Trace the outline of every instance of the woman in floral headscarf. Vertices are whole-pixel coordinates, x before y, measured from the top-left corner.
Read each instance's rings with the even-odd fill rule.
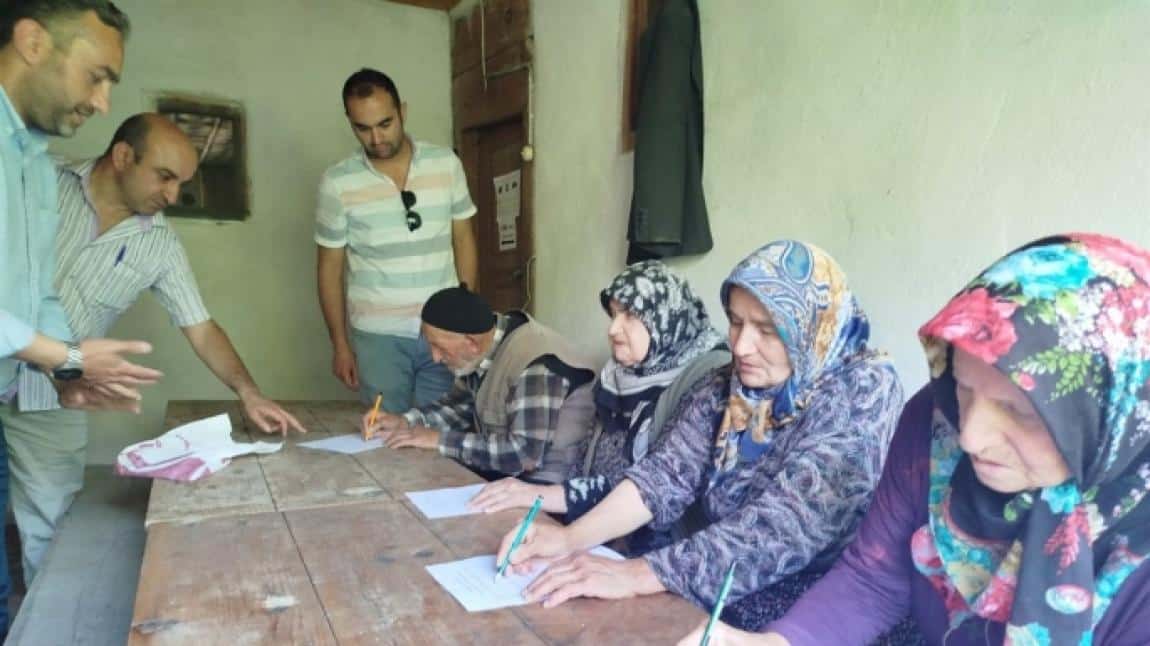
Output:
[[[659,261],[651,260],[627,266],[600,294],[601,305],[612,321],[606,333],[613,352],[593,388],[597,421],[588,450],[586,472],[560,485],[537,485],[510,478],[488,484],[471,503],[473,507],[488,512],[531,505],[537,496],[542,496],[544,511],[564,514],[572,522],[601,501],[622,478],[625,471],[656,445],[679,397],[690,390],[697,380],[731,360],[723,336],[713,327],[704,305],[688,284]],[[637,550],[664,541],[664,537],[645,534],[631,545]]]
[[[670,590],[707,609],[716,601],[727,569],[737,562],[730,597],[733,601],[766,586],[775,586],[781,605],[828,566],[850,538],[881,472],[881,466],[902,402],[901,389],[891,363],[868,348],[869,327],[837,264],[824,251],[797,241],[777,241],[759,249],[737,266],[722,286],[721,295],[730,323],[729,338],[734,358],[732,365],[716,371],[683,401],[663,443],[632,468],[606,499],[572,525],[561,528],[535,524],[511,557],[519,570],[530,568],[536,558],[568,557],[550,566],[525,592],[526,597],[552,607],[573,596],[624,597]],[[657,528],[671,526],[698,500],[709,525],[669,545],[630,560],[612,561],[582,552],[650,523]],[[514,527],[502,544],[500,558],[513,540]]]
[[[1145,560],[1150,548],[1150,351],[1150,254],[1118,240],[1089,233],[1045,238],[1013,252],[982,273],[919,331],[931,365],[932,383],[913,398],[904,411],[877,497],[856,541],[831,572],[764,636],[722,630],[711,644],[860,644],[909,611],[929,643],[955,645],[1004,643],[1015,646],[1143,645],[1150,642],[1150,567]]]

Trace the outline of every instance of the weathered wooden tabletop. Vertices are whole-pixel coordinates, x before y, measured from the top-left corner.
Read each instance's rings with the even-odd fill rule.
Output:
[[[289,402],[284,405],[311,431],[306,436],[290,436],[279,453],[239,457],[223,470],[197,483],[182,484],[159,480],[153,484],[147,516],[148,535],[129,644],[607,644],[674,643],[704,616],[701,610],[669,593],[622,601],[578,599],[548,611],[537,605],[469,614],[427,574],[424,566],[494,552],[502,535],[520,521],[521,511],[428,520],[410,504],[403,492],[480,482],[476,474],[430,451],[379,449],[351,456],[298,448],[297,443],[357,431],[360,408],[353,402]],[[238,441],[266,439],[258,430],[250,433],[235,401],[170,402],[165,428],[228,411]]]

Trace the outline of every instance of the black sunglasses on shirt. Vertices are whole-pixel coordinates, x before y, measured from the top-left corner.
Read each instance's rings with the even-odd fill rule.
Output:
[[[416,204],[416,196],[414,192],[407,190],[403,190],[400,194],[405,210],[405,221],[409,232],[413,232],[421,227],[422,223],[422,217],[411,208]]]

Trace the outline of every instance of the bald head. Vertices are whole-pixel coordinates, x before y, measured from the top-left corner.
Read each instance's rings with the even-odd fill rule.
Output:
[[[141,113],[128,118],[117,130],[101,161],[110,162],[118,188],[127,207],[134,213],[152,214],[176,202],[180,185],[195,176],[198,165],[198,153],[187,135],[168,119],[156,113]]]
[[[195,155],[195,150],[193,145],[186,135],[172,122],[158,113],[138,113],[125,120],[117,129],[104,155],[109,157],[117,143],[125,143],[130,146],[138,158],[144,158],[150,138],[154,135],[160,145],[181,146]]]

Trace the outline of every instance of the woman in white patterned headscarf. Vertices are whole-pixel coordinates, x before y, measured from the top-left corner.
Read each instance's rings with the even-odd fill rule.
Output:
[[[543,510],[565,514],[570,522],[597,504],[623,476],[623,472],[647,453],[673,409],[673,399],[686,392],[693,381],[731,359],[722,335],[713,327],[704,306],[688,284],[659,261],[646,261],[626,267],[600,294],[601,305],[611,319],[607,334],[613,355],[602,370],[594,388],[597,417],[585,472],[561,485],[533,485],[510,478],[490,484],[473,500],[474,507],[490,512],[531,505],[537,495],[544,498]],[[654,537],[638,542],[649,546]],[[682,385],[671,389],[674,382]]]

